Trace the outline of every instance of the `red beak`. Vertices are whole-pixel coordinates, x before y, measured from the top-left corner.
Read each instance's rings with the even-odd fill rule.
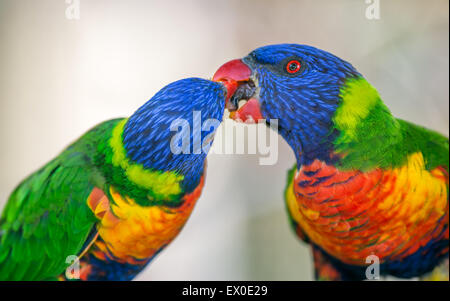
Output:
[[[235,59],[224,64],[217,70],[213,77],[213,81],[220,82],[226,87],[227,91],[226,101],[227,103],[236,91],[240,84],[244,83],[249,81],[253,71],[240,59]],[[240,109],[237,111],[231,112],[230,117],[235,120],[248,121],[256,121],[260,119],[263,119],[260,110],[259,103],[257,99],[252,98]]]
[[[252,72],[250,68],[246,65],[240,59],[236,59],[226,63],[219,68],[216,72],[213,77],[213,81],[221,82],[227,89],[227,95],[226,100],[228,101],[230,97],[234,94],[238,86],[238,81],[248,81],[250,77]]]

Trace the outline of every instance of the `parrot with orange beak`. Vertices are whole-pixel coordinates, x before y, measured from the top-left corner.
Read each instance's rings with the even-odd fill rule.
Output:
[[[362,280],[368,278],[368,262],[379,264],[379,274],[407,278],[427,275],[438,267],[447,264],[442,277],[448,281],[449,219],[448,199],[449,183],[449,139],[440,134],[394,117],[381,99],[376,89],[349,63],[327,52],[310,46],[293,44],[281,44],[258,48],[242,59],[230,61],[218,69],[212,80],[222,83],[227,88],[226,105],[232,119],[243,121],[278,119],[278,132],[292,148],[297,162],[288,175],[285,198],[291,224],[297,235],[312,246],[316,280]]]

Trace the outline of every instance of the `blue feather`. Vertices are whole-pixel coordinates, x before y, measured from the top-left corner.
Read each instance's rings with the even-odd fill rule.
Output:
[[[204,163],[207,154],[203,152],[199,154],[194,154],[194,111],[200,112],[199,117],[203,121],[210,119],[222,120],[225,103],[225,91],[223,86],[218,83],[198,78],[190,78],[177,81],[166,86],[132,115],[125,126],[123,135],[124,145],[128,157],[134,162],[142,165],[148,169],[164,171],[174,171],[184,176],[183,187],[186,192],[192,191],[198,184],[203,173]],[[177,132],[171,131],[170,126],[175,119],[186,120],[189,124],[190,130],[182,133],[190,142],[190,154],[173,154],[170,146],[172,138]],[[201,130],[197,143],[201,141],[215,129],[205,131]]]

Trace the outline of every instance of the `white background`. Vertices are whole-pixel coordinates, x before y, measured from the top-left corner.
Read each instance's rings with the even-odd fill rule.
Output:
[[[81,0],[81,19],[69,21],[65,17],[65,0],[0,0],[0,208],[18,182],[56,155],[66,146],[94,125],[104,120],[130,115],[164,85],[181,78],[195,76],[209,78],[222,63],[245,55],[254,48],[268,44],[291,42],[312,45],[329,51],[351,62],[379,91],[384,100],[396,116],[448,134],[449,119],[448,0],[417,1],[381,1],[381,20],[369,20],[365,18],[366,3],[362,0],[256,1],[243,0],[223,1],[202,0],[192,1],[149,1]],[[210,155],[206,188],[185,228],[176,240],[139,276],[141,280],[312,280],[312,263],[308,248],[297,240],[289,228],[282,198],[287,169],[293,165],[294,157],[287,145],[280,139],[278,164],[271,166],[259,166],[256,155]]]

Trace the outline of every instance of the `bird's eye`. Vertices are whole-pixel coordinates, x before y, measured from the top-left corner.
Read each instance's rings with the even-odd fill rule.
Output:
[[[286,65],[286,70],[288,73],[293,74],[297,73],[301,68],[301,63],[297,60],[290,60]]]

